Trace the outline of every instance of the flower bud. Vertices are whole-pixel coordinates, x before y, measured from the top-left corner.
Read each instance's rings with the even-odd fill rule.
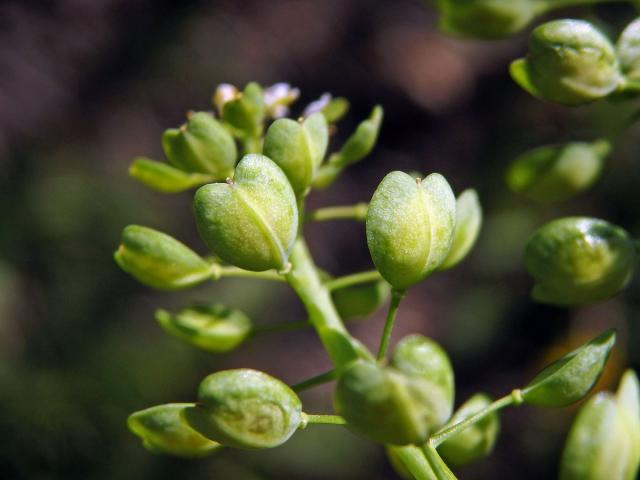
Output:
[[[619,37],[616,48],[617,54],[622,72],[628,80],[636,81],[640,81],[640,17],[628,25]]]
[[[288,256],[296,238],[298,225],[298,213],[295,195],[283,171],[266,156],[252,154],[244,157],[236,168],[234,178],[226,183],[218,183],[206,185],[197,190],[194,201],[194,210],[200,235],[209,248],[224,261],[248,270],[261,271],[272,269],[286,270],[288,263]]]
[[[155,190],[165,193],[176,193],[214,181],[214,177],[208,174],[194,173],[189,173],[171,166],[165,163],[154,161],[143,157],[139,157],[134,160],[129,169],[129,175],[142,183]]]
[[[558,407],[568,405],[581,399],[590,391],[601,375],[610,352],[615,343],[616,337],[615,331],[608,330],[580,347],[570,352],[541,371],[521,392],[524,403],[541,406]]]
[[[133,413],[128,418],[127,423],[130,430],[141,439],[144,447],[151,452],[174,455],[179,457],[196,458],[208,455],[221,448],[220,444],[207,439],[190,427],[182,417],[182,410],[194,404],[182,404],[177,403],[156,406]]]
[[[289,112],[289,105],[290,105],[297,100],[300,94],[300,89],[291,87],[288,83],[279,82],[269,87],[264,90],[264,101],[268,114],[273,118],[279,118],[287,116]]]
[[[220,116],[222,115],[223,110],[226,103],[237,98],[239,94],[238,89],[234,85],[226,83],[222,83],[217,87],[213,96],[212,101],[213,105]]]
[[[397,290],[402,290],[419,282],[438,269],[447,257],[452,243],[456,221],[456,200],[447,181],[440,174],[431,174],[423,180],[413,178],[403,172],[395,171],[385,177],[376,190],[370,203],[366,223],[367,242],[374,264],[383,277]]]
[[[386,281],[382,280],[372,282],[348,287],[336,290],[332,292],[332,298],[340,317],[344,320],[355,318],[366,317],[377,311],[388,300],[390,293],[390,286]]]
[[[443,442],[438,448],[440,454],[449,466],[456,468],[469,464],[489,455],[493,449],[500,429],[500,420],[497,412],[492,412],[477,422],[453,435]],[[457,424],[478,413],[491,404],[491,399],[485,394],[476,394],[464,403],[454,414],[449,423],[451,425]]]
[[[566,19],[552,21],[539,26],[532,32],[529,43],[529,53],[525,59],[516,60],[511,66],[511,75],[519,85],[533,95],[549,101],[570,105],[577,105],[591,102],[606,97],[617,89],[621,83],[621,77],[614,48],[608,38],[587,21]]]
[[[459,263],[466,257],[473,247],[479,235],[482,223],[482,211],[476,190],[469,189],[462,192],[458,197],[456,201],[456,224],[451,247],[443,263],[440,265],[439,270],[444,270],[452,268]]]
[[[216,180],[221,180],[232,174],[237,157],[237,151],[235,141],[227,129],[210,114],[206,112],[190,113],[187,123],[178,129],[169,129],[164,132],[162,139],[163,149],[170,162],[177,168],[190,172],[209,174]]]
[[[261,135],[266,110],[262,88],[256,83],[249,83],[245,88],[243,92],[230,99],[223,104],[222,115],[222,119],[235,129],[236,133],[240,136],[244,136],[255,137]]]
[[[285,118],[277,120],[271,125],[267,131],[264,141],[263,153],[272,160],[283,170],[297,195],[302,195],[308,190],[325,155],[328,143],[328,130],[325,118],[321,113],[315,113],[301,122]]]
[[[525,28],[532,20],[536,13],[534,0],[438,0],[438,7],[441,13],[440,22],[440,28],[446,32],[465,36],[488,39],[504,38],[517,33]]]
[[[160,309],[156,311],[155,318],[162,328],[169,334],[194,346],[213,353],[223,353],[233,350],[246,339],[251,330],[251,321],[244,313],[238,310],[228,308],[219,304],[200,305],[182,309],[176,314]]]
[[[357,360],[343,371],[338,380],[334,396],[334,406],[337,412],[346,419],[348,428],[356,433],[378,442],[397,445],[419,444],[424,443],[440,421],[438,415],[441,399],[441,393],[435,385],[418,377],[411,377],[392,367],[383,367],[371,361]]]
[[[333,98],[330,93],[324,93],[319,99],[310,103],[305,109],[303,113],[303,117],[308,117],[315,113],[323,113],[328,124],[333,124],[340,120],[348,111],[350,107],[349,101],[345,98],[341,97]]]
[[[211,266],[199,255],[182,243],[167,234],[143,226],[129,225],[123,231],[120,245],[114,256],[116,263],[125,271],[133,276],[142,283],[153,288],[168,290],[175,290],[192,286],[208,279],[212,275]]]
[[[298,428],[302,419],[301,402],[297,395],[284,383],[262,372],[249,369],[238,369],[218,372],[208,376],[201,383],[198,392],[198,405],[185,410],[185,417],[190,425],[205,436],[225,446],[248,449],[272,448],[284,443]]]
[[[567,217],[550,222],[535,232],[528,241],[525,251],[526,268],[534,278],[536,283],[532,292],[533,298],[539,302],[560,305],[571,305],[597,302],[611,298],[623,289],[632,275],[636,256],[634,242],[624,230],[605,221],[586,217]]]
[[[537,202],[544,203],[560,202],[571,198],[587,190],[599,177],[606,157],[612,148],[608,140],[599,140],[592,143],[574,142],[565,144],[540,147],[524,153],[515,159],[507,172],[506,180],[511,190]]]

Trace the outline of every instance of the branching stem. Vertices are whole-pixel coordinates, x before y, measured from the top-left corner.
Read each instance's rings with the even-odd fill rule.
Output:
[[[296,392],[300,392],[316,386],[322,384],[327,383],[335,379],[336,375],[335,371],[333,369],[318,375],[302,381],[291,386],[292,390]]]
[[[328,290],[332,291],[360,284],[373,282],[381,279],[380,273],[376,270],[371,270],[348,275],[346,276],[336,278],[325,282],[325,286]]]
[[[358,203],[358,204],[346,206],[338,206],[322,208],[307,213],[304,220],[308,222],[313,221],[324,221],[345,219],[363,222],[366,218],[368,207],[368,203]]]
[[[304,428],[309,424],[319,424],[340,425],[344,425],[347,423],[343,417],[336,415],[326,415],[304,414],[304,419],[302,428]]]

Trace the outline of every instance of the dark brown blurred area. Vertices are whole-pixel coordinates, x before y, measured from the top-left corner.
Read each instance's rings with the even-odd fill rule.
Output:
[[[223,451],[208,460],[188,461],[151,455],[126,428],[127,414],[154,404],[193,400],[199,380],[212,371],[239,366],[258,368],[292,383],[328,369],[329,363],[313,332],[284,333],[247,344],[228,356],[210,356],[164,335],[152,318],[155,307],[175,308],[193,301],[218,301],[245,311],[258,323],[303,319],[304,311],[286,287],[251,281],[226,280],[178,293],[158,293],[140,285],[118,269],[112,259],[122,227],[133,222],[166,231],[204,254],[191,214],[191,195],[161,196],[127,177],[128,162],[137,154],[162,159],[160,137],[164,129],[181,124],[187,109],[208,110],[215,85],[225,82],[241,85],[254,80],[266,85],[285,80],[303,91],[294,113],[326,91],[350,99],[352,108],[331,141],[334,150],[377,103],[386,108],[379,145],[370,157],[349,169],[331,190],[311,195],[311,207],[367,201],[383,176],[392,169],[444,174],[458,193],[469,186],[478,189],[485,213],[483,232],[474,253],[461,267],[435,276],[411,291],[401,309],[393,341],[416,331],[435,338],[450,354],[456,370],[457,406],[478,390],[497,397],[528,381],[537,368],[604,329],[617,327],[620,341],[600,387],[613,388],[625,366],[639,366],[640,282],[636,279],[621,296],[603,304],[571,310],[541,306],[529,300],[530,281],[520,260],[527,236],[546,220],[568,214],[601,216],[640,236],[640,130],[634,128],[621,140],[600,183],[583,197],[557,207],[542,207],[520,199],[506,189],[503,179],[506,165],[517,153],[546,143],[597,138],[623,122],[632,105],[600,103],[577,109],[552,106],[529,97],[508,78],[507,65],[525,50],[526,34],[503,42],[479,42],[449,38],[438,32],[436,10],[413,0],[300,0],[258,1],[100,0],[1,1],[0,9],[0,479],[391,479],[396,477],[379,448],[337,427],[319,426],[298,433],[285,446],[264,452]],[[460,478],[555,478],[563,442],[575,409],[544,410],[522,407],[504,412],[501,437],[492,456],[460,471]],[[305,230],[319,265],[336,275],[372,268],[362,225],[349,222],[311,225]],[[628,6],[611,6],[572,13],[601,19],[614,32],[634,14]],[[382,326],[383,312],[348,327],[371,348],[376,345]],[[303,394],[306,409],[314,413],[331,411],[331,385]]]

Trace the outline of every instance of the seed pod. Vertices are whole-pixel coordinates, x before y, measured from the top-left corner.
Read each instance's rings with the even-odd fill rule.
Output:
[[[529,53],[525,59],[516,60],[511,66],[511,76],[523,88],[533,95],[549,101],[570,105],[577,105],[591,102],[606,97],[620,87],[622,79],[614,48],[609,39],[590,23],[582,20],[571,20],[565,19],[552,21],[539,26],[532,32],[529,43]]]
[[[493,412],[472,425],[460,431],[443,442],[438,448],[440,454],[449,466],[456,468],[469,464],[489,455],[493,449],[500,429],[500,420],[497,412]],[[476,394],[464,403],[454,414],[449,423],[451,425],[456,424],[479,412],[491,404],[491,399],[485,394]]]
[[[366,223],[367,242],[374,264],[383,277],[397,290],[403,290],[421,281],[439,268],[446,258],[451,247],[456,221],[456,200],[447,181],[440,174],[431,174],[423,180],[412,178],[403,172],[395,171],[385,177],[376,190],[370,203]]]
[[[141,438],[144,447],[151,452],[167,454],[181,457],[194,458],[206,456],[221,448],[220,444],[207,439],[190,427],[182,417],[182,410],[194,404],[182,403],[176,403],[156,406],[133,413],[128,417],[127,424],[132,433]]]
[[[541,371],[522,391],[522,397],[525,403],[541,406],[558,407],[568,405],[581,399],[591,390],[601,375],[611,350],[615,344],[616,336],[615,331],[608,330],[580,347],[570,352]]]
[[[171,166],[165,163],[155,161],[141,157],[137,157],[132,163],[129,168],[129,175],[142,183],[155,190],[165,193],[176,193],[214,181],[214,177],[208,174],[193,173],[189,173]]]
[[[534,0],[438,0],[438,7],[441,13],[440,22],[440,28],[446,32],[464,36],[488,39],[504,38],[515,34],[524,29],[533,19],[536,13]]]
[[[629,475],[627,478],[631,479],[636,477],[640,468],[640,383],[637,376],[633,370],[627,370],[622,377],[616,396],[616,400],[620,408],[623,421],[628,427],[630,433],[631,445],[631,453],[627,471]]]
[[[354,285],[349,287],[336,290],[332,292],[332,298],[339,315],[344,320],[355,318],[366,317],[374,313],[386,303],[390,294],[390,286],[385,280],[379,280],[374,282],[358,285]]]
[[[613,395],[607,392],[601,392],[592,397],[580,410],[571,429],[562,455],[559,480],[632,480],[636,478],[638,460],[638,456],[634,455],[630,427],[625,421],[621,408]]]
[[[624,230],[603,220],[585,217],[567,217],[550,222],[535,232],[528,241],[525,251],[525,263],[527,269],[537,282],[532,291],[533,298],[539,302],[560,305],[571,305],[591,303],[605,300],[611,298],[623,289],[632,275],[636,258],[634,242]]]
[[[507,172],[507,182],[512,191],[523,195],[528,198],[541,203],[549,203],[565,201],[587,190],[600,176],[604,162],[611,149],[611,144],[606,140],[598,140],[592,143],[576,142],[540,147],[527,152],[521,155],[514,160]]]
[[[469,189],[462,192],[458,197],[456,201],[456,224],[451,247],[443,263],[440,265],[439,270],[444,270],[452,268],[462,261],[469,253],[473,247],[479,235],[482,223],[482,210],[476,190]]]
[[[620,67],[627,80],[640,81],[640,17],[628,25],[619,37],[616,48],[618,58],[620,63]]]
[[[208,376],[201,383],[198,392],[198,405],[185,410],[185,417],[190,425],[205,436],[225,446],[248,449],[272,448],[284,443],[298,428],[302,420],[301,402],[297,395],[284,383],[262,372],[249,369],[238,369],[218,372]]]
[[[185,171],[209,174],[216,180],[222,180],[232,174],[237,157],[237,151],[235,141],[227,129],[210,114],[206,112],[189,113],[188,122],[178,129],[169,129],[164,132],[162,139],[163,149],[170,162],[176,167]]]
[[[197,190],[194,201],[194,210],[200,235],[209,248],[224,261],[248,270],[261,271],[272,269],[285,270],[288,264],[288,256],[296,238],[298,226],[298,213],[295,195],[288,180],[280,168],[267,157],[260,155],[247,155],[239,162],[232,181],[206,185]]]
[[[223,103],[222,112],[222,119],[234,128],[236,133],[240,136],[259,136],[262,131],[266,110],[262,88],[256,83],[248,83],[243,92]]]
[[[410,377],[392,367],[382,367],[371,361],[357,360],[343,371],[338,380],[334,396],[334,406],[337,412],[346,419],[348,428],[356,433],[378,442],[396,445],[423,444],[440,421],[438,414],[442,392],[431,383],[416,377]]]
[[[213,353],[223,353],[233,350],[245,340],[251,331],[251,321],[244,313],[238,310],[228,308],[219,304],[201,305],[185,308],[174,314],[162,309],[157,310],[155,314],[156,320],[167,333],[194,346]]]
[[[114,255],[115,262],[125,271],[133,276],[142,283],[154,288],[166,290],[175,290],[189,287],[202,282],[210,278],[212,272],[211,267],[203,258],[185,245],[167,234],[143,226],[129,225],[122,232],[121,243]]]
[[[314,179],[318,168],[324,159],[328,143],[328,130],[325,118],[321,113],[316,113],[305,119],[302,123],[286,118],[276,120],[267,131],[264,142],[264,154],[276,163],[285,173],[297,195],[302,195],[308,190]]]

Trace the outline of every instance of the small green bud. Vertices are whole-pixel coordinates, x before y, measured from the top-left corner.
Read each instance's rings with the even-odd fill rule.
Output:
[[[504,38],[515,34],[521,31],[532,21],[536,14],[534,0],[438,0],[438,7],[441,13],[440,22],[440,27],[443,31],[464,36],[488,39]]]
[[[171,166],[165,163],[155,161],[141,157],[137,157],[131,164],[129,170],[129,175],[142,183],[155,190],[165,193],[176,193],[214,181],[214,177],[208,174],[194,173],[189,173]]]
[[[581,399],[588,394],[601,375],[611,350],[615,343],[616,337],[615,331],[608,330],[580,347],[570,352],[541,371],[522,391],[522,397],[525,403],[541,406],[558,407],[568,405]]]
[[[606,140],[598,140],[592,143],[578,142],[540,147],[527,152],[516,158],[508,169],[506,179],[511,190],[537,202],[548,203],[565,201],[587,190],[600,176],[604,162],[611,149],[610,143]]]
[[[222,116],[223,120],[233,127],[239,136],[251,136],[255,137],[260,135],[262,131],[266,110],[262,88],[256,83],[249,83],[245,88],[243,92],[238,94],[224,102],[222,108]]]
[[[273,448],[287,441],[298,428],[302,420],[301,402],[297,395],[284,383],[262,372],[249,369],[238,369],[218,372],[208,376],[201,383],[198,392],[198,405],[185,410],[185,417],[192,427],[207,437],[225,446],[248,449]]]
[[[571,429],[562,455],[559,480],[632,480],[636,478],[639,456],[633,449],[631,429],[615,397],[607,392],[601,392],[592,397],[580,410]]]
[[[156,310],[155,317],[162,328],[169,334],[194,346],[213,353],[223,353],[233,350],[246,339],[251,330],[251,321],[243,312],[217,304],[211,305],[200,305],[181,309],[176,315],[162,309]]]
[[[640,81],[640,17],[629,24],[622,33],[619,38],[616,46],[617,54],[622,72],[628,80]]]
[[[448,465],[454,468],[462,467],[489,455],[493,449],[500,430],[500,420],[497,412],[493,412],[465,429],[460,431],[443,442],[438,448],[440,454]],[[476,394],[464,403],[454,414],[449,423],[451,425],[457,424],[478,413],[491,404],[491,399],[485,394]]]
[[[318,169],[324,158],[328,143],[328,131],[326,119],[321,113],[315,113],[301,122],[285,118],[277,120],[268,128],[264,141],[264,154],[275,162],[285,173],[297,195],[302,195],[308,190],[312,183]]]
[[[271,269],[286,270],[288,265],[288,256],[296,238],[298,226],[298,213],[295,195],[284,173],[275,163],[265,156],[252,154],[244,157],[236,168],[234,178],[226,183],[218,183],[206,185],[197,190],[194,201],[194,210],[200,235],[209,248],[224,261],[245,269],[255,271],[262,271]]]
[[[591,102],[606,97],[619,87],[622,79],[614,48],[609,39],[588,21],[563,19],[551,21],[538,27],[532,32],[529,43],[529,52],[526,58],[517,60],[511,64],[511,76],[524,89],[533,95],[549,101],[570,105],[577,105]]]
[[[127,424],[132,433],[141,438],[144,447],[151,452],[174,455],[179,457],[196,458],[206,456],[221,448],[220,444],[207,439],[190,427],[182,417],[181,413],[184,409],[193,405],[186,403],[176,403],[156,406],[133,413],[128,417]]]
[[[344,320],[355,318],[366,317],[374,313],[386,303],[390,295],[390,286],[386,281],[382,280],[372,282],[348,287],[336,290],[332,292],[332,298],[340,317]]]
[[[381,106],[377,104],[372,111],[369,118],[360,123],[353,134],[348,138],[332,162],[341,166],[346,166],[358,162],[371,152],[376,143],[383,118],[383,110]]]
[[[605,221],[586,217],[566,217],[548,223],[535,232],[528,241],[525,251],[526,268],[536,281],[532,294],[533,298],[540,302],[561,305],[571,305],[597,302],[611,298],[623,289],[632,275],[636,258],[634,242],[624,230]]]
[[[442,264],[440,265],[439,270],[444,270],[452,268],[463,260],[469,253],[473,247],[479,235],[482,224],[482,210],[476,190],[471,189],[467,189],[460,194],[456,201],[456,223],[452,245],[447,256]]]
[[[185,245],[167,234],[143,226],[131,225],[123,229],[120,246],[114,255],[115,262],[125,271],[133,276],[142,283],[154,288],[166,290],[175,290],[192,286],[210,278],[212,272],[211,267],[203,258]]]
[[[428,175],[424,180],[415,179],[403,172],[393,171],[385,177],[376,190],[370,203],[366,223],[367,242],[374,264],[383,277],[397,290],[403,290],[421,281],[440,267],[448,255],[453,239],[456,221],[456,200],[447,181],[439,174]]]
[[[289,106],[298,99],[300,92],[299,88],[294,88],[287,83],[280,82],[269,87],[264,90],[264,104],[270,117],[275,118],[281,118],[287,116],[289,112]]]
[[[214,118],[210,113],[204,112],[189,113],[188,122],[178,129],[169,129],[164,132],[162,139],[163,149],[170,162],[176,167],[185,171],[209,174],[216,180],[222,180],[232,174],[237,157],[237,151],[235,142],[232,136],[223,125]]]

